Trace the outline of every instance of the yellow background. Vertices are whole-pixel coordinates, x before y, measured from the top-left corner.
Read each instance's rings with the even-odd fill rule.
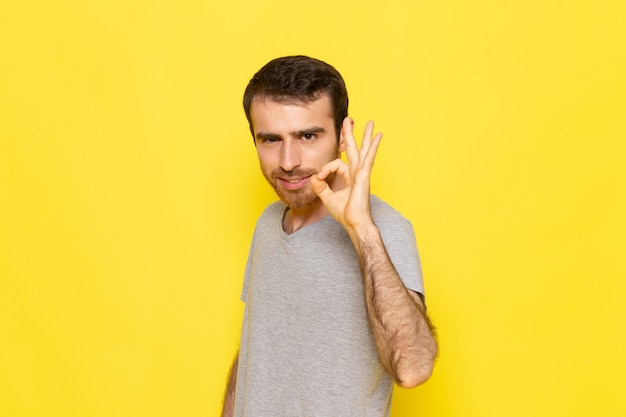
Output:
[[[334,64],[345,76],[351,96],[351,113],[360,127],[371,117],[385,136],[374,171],[373,191],[401,210],[414,224],[422,257],[430,311],[440,333],[441,355],[431,381],[412,391],[396,389],[392,416],[482,417],[626,415],[625,243],[626,61],[626,7],[624,1],[317,1],[86,1],[1,0],[0,11],[0,416],[43,416],[218,416],[227,371],[236,348],[243,306],[238,297],[253,224],[263,207],[275,198],[261,176],[240,102],[248,78],[269,59],[286,54],[309,54]]]

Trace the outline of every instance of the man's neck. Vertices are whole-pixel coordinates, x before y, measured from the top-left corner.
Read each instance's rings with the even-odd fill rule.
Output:
[[[282,226],[286,234],[291,234],[308,225],[315,223],[328,215],[328,211],[322,202],[319,199],[314,205],[303,208],[288,208],[283,218]]]

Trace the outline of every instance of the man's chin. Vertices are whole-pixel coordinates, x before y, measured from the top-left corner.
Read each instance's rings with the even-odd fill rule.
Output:
[[[314,205],[319,201],[319,197],[310,191],[306,192],[300,192],[296,193],[284,192],[276,192],[282,202],[292,209],[301,209],[309,207]]]

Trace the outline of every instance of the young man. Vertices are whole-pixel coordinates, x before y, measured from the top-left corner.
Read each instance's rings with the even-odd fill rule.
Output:
[[[393,382],[405,388],[415,387],[429,379],[437,352],[437,344],[424,306],[421,270],[412,225],[391,207],[370,193],[370,175],[382,134],[373,134],[373,122],[367,123],[360,150],[353,136],[353,121],[347,117],[348,97],[343,79],[333,66],[302,55],[271,60],[250,81],[244,95],[244,107],[258,155],[262,172],[280,199],[266,208],[257,223],[246,268],[242,296],[246,305],[242,329],[240,350],[231,370],[224,403],[223,416],[284,417],[307,416],[389,416]],[[339,159],[342,152],[346,153],[347,163]]]

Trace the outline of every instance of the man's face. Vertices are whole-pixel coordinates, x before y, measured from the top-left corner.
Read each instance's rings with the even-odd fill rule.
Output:
[[[291,208],[300,209],[321,203],[310,187],[310,177],[318,172],[323,165],[339,157],[344,148],[343,141],[337,142],[330,100],[327,95],[322,95],[319,99],[307,105],[272,101],[271,99],[253,99],[250,112],[258,156],[262,172],[281,200]]]

